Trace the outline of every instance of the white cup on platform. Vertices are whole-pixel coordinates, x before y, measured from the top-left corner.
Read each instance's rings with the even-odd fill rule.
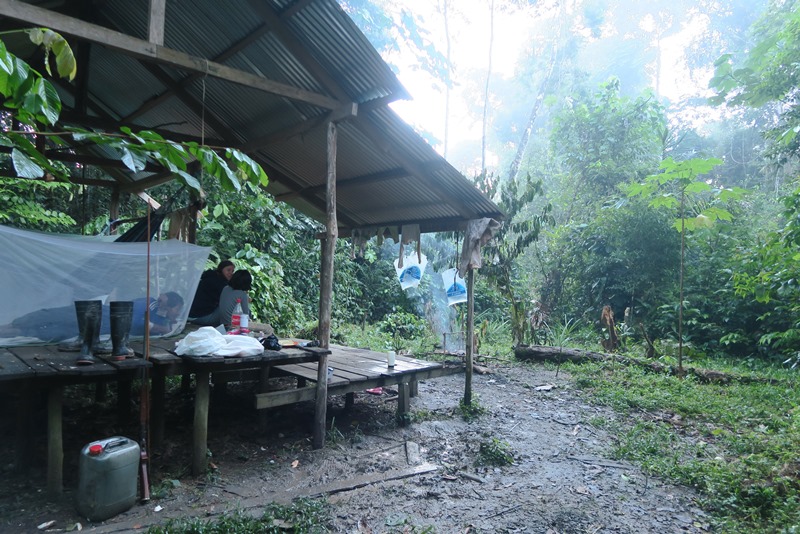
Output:
[[[388,367],[391,368],[395,366],[396,356],[396,352],[394,351],[389,351],[387,355]]]

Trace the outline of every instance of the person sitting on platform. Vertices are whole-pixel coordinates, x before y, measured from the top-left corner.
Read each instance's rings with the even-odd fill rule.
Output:
[[[206,270],[201,276],[189,313],[189,319],[192,323],[204,326],[216,326],[221,324],[219,304],[222,291],[228,284],[235,270],[234,264],[228,260],[222,260],[215,270]]]
[[[233,274],[229,283],[223,290],[220,296],[220,302],[219,306],[220,314],[220,321],[228,329],[231,324],[231,317],[238,300],[240,301],[243,314],[251,315],[249,305],[250,299],[248,293],[252,286],[252,274],[248,271],[243,269],[237,271]]]

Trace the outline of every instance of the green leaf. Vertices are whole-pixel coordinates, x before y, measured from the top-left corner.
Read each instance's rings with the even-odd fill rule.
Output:
[[[37,94],[41,100],[41,111],[40,115],[43,115],[47,124],[53,125],[57,122],[60,115],[61,107],[61,102],[55,89],[49,81],[40,78],[36,83],[36,90]]]
[[[695,194],[703,192],[711,191],[711,186],[705,182],[695,181],[686,186],[685,191],[688,194]]]
[[[72,81],[76,75],[77,69],[77,64],[72,51],[66,40],[58,33],[46,28],[35,28],[27,30],[30,40],[35,44],[45,48],[44,58],[45,68],[48,74],[52,75],[49,62],[49,55],[52,52],[56,60],[56,68],[59,75]]]
[[[133,172],[138,172],[144,169],[146,164],[146,157],[132,151],[127,147],[123,146],[121,147],[122,155],[122,162]]]
[[[733,217],[731,213],[724,209],[716,207],[709,207],[703,211],[701,215],[706,217],[712,222],[718,220],[732,221]]]
[[[12,161],[17,174],[20,178],[40,178],[44,176],[44,170],[21,151],[16,148],[12,149]]]
[[[66,78],[71,81],[74,79],[77,73],[77,63],[71,49],[66,41],[63,39],[53,45],[53,51],[56,57],[57,71],[62,78]]]
[[[175,173],[182,177],[185,184],[190,188],[196,191],[203,191],[200,182],[193,176],[183,171],[179,170]]]
[[[0,40],[0,70],[5,73],[9,75],[13,73],[14,69],[14,56],[8,52],[3,42]]]

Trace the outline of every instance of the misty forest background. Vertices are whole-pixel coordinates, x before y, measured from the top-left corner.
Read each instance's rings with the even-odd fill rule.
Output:
[[[458,42],[449,31],[467,16],[460,1],[440,0],[426,17],[386,0],[340,0],[343,7],[390,64],[401,56],[432,77],[431,93],[444,100],[440,118],[451,125],[451,94],[469,95],[470,117],[482,130],[480,139],[454,141],[415,127],[508,215],[502,231],[484,251],[487,262],[476,278],[476,325],[482,355],[506,356],[519,344],[562,344],[597,349],[610,334],[599,321],[604,305],[614,310],[621,349],[669,359],[681,352],[688,358],[712,355],[789,365],[796,363],[800,344],[797,243],[800,239],[800,190],[796,179],[800,114],[797,101],[800,18],[795,2],[740,0],[682,0],[635,2],[604,0],[546,1],[486,0],[482,17],[491,23],[498,14],[528,17],[531,23],[526,47],[511,78],[491,71],[492,37],[505,28],[492,26],[484,46],[489,67],[480,69],[452,64],[449,55]],[[272,323],[281,335],[312,335],[318,311],[319,225],[249,184],[239,193],[226,191],[212,178],[203,184],[209,200],[198,230],[198,244],[214,247],[209,266],[226,257],[254,272],[253,308],[257,320]],[[464,326],[464,304],[448,308],[440,280],[433,274],[455,266],[461,243],[455,235],[425,235],[421,245],[430,262],[420,287],[402,292],[392,264],[399,250],[395,242],[370,243],[363,258],[352,258],[348,240],[337,243],[333,338],[356,345],[368,329],[387,348],[430,351],[446,332],[460,332]],[[65,183],[1,178],[0,224],[56,232],[99,234],[107,227],[109,191]],[[704,30],[678,43],[686,60],[687,84],[704,84],[701,95],[674,101],[660,91],[664,50],[676,46],[675,36],[700,19]],[[149,192],[154,198],[181,206],[186,194],[168,183]],[[144,216],[145,206],[133,196],[122,201],[122,219]],[[89,168],[74,169],[85,175],[100,171]]]

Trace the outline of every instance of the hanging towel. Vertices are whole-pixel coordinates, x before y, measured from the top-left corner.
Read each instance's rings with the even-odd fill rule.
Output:
[[[419,263],[422,263],[420,240],[420,229],[419,224],[402,225],[402,236],[400,241],[399,256],[399,267],[403,267],[404,245],[408,245],[412,242],[416,242],[417,244],[416,250]]]
[[[355,259],[357,257],[363,257],[364,255],[367,242],[376,234],[376,228],[368,228],[353,229],[351,235],[351,241],[352,245],[351,252],[351,259]]]
[[[399,242],[399,234],[397,226],[386,226],[384,227],[379,227],[377,231],[378,239],[378,246],[382,246],[384,239],[390,238],[394,240],[395,242]]]
[[[464,277],[468,269],[477,269],[482,266],[481,251],[481,247],[487,243],[495,234],[501,225],[498,221],[490,218],[484,218],[470,220],[467,225],[460,260],[458,272],[459,276]]]

